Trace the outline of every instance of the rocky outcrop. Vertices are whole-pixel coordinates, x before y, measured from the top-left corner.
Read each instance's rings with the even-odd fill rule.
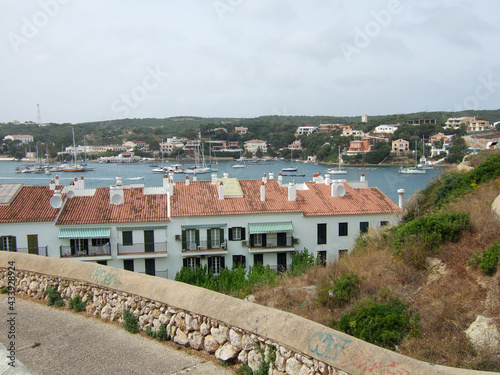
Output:
[[[485,350],[500,353],[500,333],[497,328],[493,319],[485,317],[480,315],[476,319],[467,329],[465,332],[470,342],[474,347],[477,351]]]

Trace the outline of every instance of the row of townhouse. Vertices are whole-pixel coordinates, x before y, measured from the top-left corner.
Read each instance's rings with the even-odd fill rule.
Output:
[[[171,176],[164,176],[162,187],[145,187],[141,184],[124,186],[119,178],[114,186],[85,190],[83,180],[69,186],[63,186],[53,182],[48,186],[25,186],[21,184],[0,184],[0,250],[16,251],[80,261],[90,261],[115,267],[173,279],[181,267],[195,267],[207,265],[216,275],[223,266],[245,265],[248,271],[257,262],[278,270],[286,270],[291,264],[292,254],[305,248],[325,263],[335,261],[343,254],[351,250],[357,236],[371,228],[397,223],[401,209],[377,188],[370,188],[363,176],[360,182],[345,182],[316,174],[311,182],[283,184],[282,177],[264,176],[258,180],[240,180],[226,176],[219,179],[215,173],[210,181],[188,180],[174,183]]]

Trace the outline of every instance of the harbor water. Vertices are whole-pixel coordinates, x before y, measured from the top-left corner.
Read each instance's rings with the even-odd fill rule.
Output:
[[[67,185],[75,178],[85,177],[85,188],[92,188],[109,186],[114,184],[117,176],[122,177],[124,184],[143,184],[148,187],[155,187],[162,186],[163,173],[154,173],[151,164],[146,162],[134,163],[119,163],[89,164],[96,169],[90,171],[74,173],[70,172],[53,172],[49,175],[32,173],[16,173],[16,168],[25,163],[9,161],[1,161],[0,166],[0,183],[22,183],[26,185],[47,185],[58,175],[61,184]],[[340,179],[348,181],[359,181],[363,172],[369,186],[378,188],[397,204],[398,202],[397,189],[405,188],[405,200],[409,198],[413,193],[426,187],[432,179],[438,176],[443,167],[426,170],[426,174],[403,174],[399,173],[400,168],[395,166],[365,166],[343,167],[348,173],[343,175],[331,175],[331,179]],[[273,160],[255,162],[247,162],[244,168],[232,168],[239,162],[231,161],[221,161],[212,166],[220,178],[225,172],[231,177],[242,179],[260,179],[265,172],[267,176],[273,172],[276,179],[283,168],[290,167],[290,161]],[[291,172],[282,172],[284,183],[312,181],[314,173],[325,174],[329,166],[313,163],[298,163],[292,165],[297,167],[297,171]],[[181,173],[174,175],[174,181],[184,181],[188,175],[191,181],[194,175]],[[211,180],[211,173],[197,174],[197,180]],[[187,168],[192,164],[186,163],[183,167]],[[165,166],[172,164],[165,162]]]

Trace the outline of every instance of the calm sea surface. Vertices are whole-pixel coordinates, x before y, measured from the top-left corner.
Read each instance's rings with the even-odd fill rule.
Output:
[[[151,163],[111,164],[90,164],[95,170],[82,173],[53,172],[51,175],[15,172],[16,167],[25,164],[20,162],[0,161],[0,183],[23,183],[27,185],[43,185],[47,184],[58,175],[62,184],[68,184],[76,177],[84,176],[86,189],[113,185],[117,176],[121,176],[124,184],[141,183],[148,187],[162,186],[163,173],[152,173]],[[363,171],[370,187],[377,187],[396,203],[398,202],[397,190],[401,188],[405,189],[405,200],[409,198],[413,192],[425,188],[429,182],[441,172],[441,166],[428,171],[424,174],[399,174],[399,167],[342,167],[347,170],[347,174],[338,176],[332,175],[332,179],[338,178],[358,182]],[[240,179],[260,179],[265,172],[268,176],[272,171],[276,179],[282,168],[291,166],[289,161],[276,161],[272,160],[255,163],[248,163],[245,168],[233,168],[232,166],[238,162],[222,161],[213,167],[218,167],[217,175],[221,177],[223,173],[229,173],[229,177],[236,177]],[[284,176],[283,181],[287,183],[293,180],[297,182],[312,181],[313,174],[318,172],[324,175],[328,167],[324,165],[309,163],[296,163],[297,172],[281,172],[285,174],[295,174],[295,176]],[[211,173],[197,175],[198,180],[211,180]],[[174,174],[174,181],[182,181],[186,179],[186,174]],[[170,165],[166,161],[163,165]],[[186,167],[192,165],[186,163]],[[192,175],[188,176],[192,181]]]

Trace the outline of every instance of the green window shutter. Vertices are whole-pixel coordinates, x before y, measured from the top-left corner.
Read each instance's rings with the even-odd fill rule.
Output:
[[[220,228],[220,242],[221,244],[224,243],[224,229],[222,228]]]
[[[242,227],[241,230],[241,240],[246,240],[245,227]]]
[[[17,251],[16,238],[15,236],[12,236],[12,247],[11,251],[15,252]]]
[[[187,245],[186,230],[182,230],[182,249],[186,250],[187,249]]]
[[[195,238],[196,246],[199,246],[200,244],[200,239],[199,230],[197,230],[199,229],[195,230]]]
[[[0,250],[4,250],[4,238],[2,235],[0,238]]]
[[[212,249],[212,238],[211,234],[212,230],[213,229],[209,228],[207,230],[207,249]]]

